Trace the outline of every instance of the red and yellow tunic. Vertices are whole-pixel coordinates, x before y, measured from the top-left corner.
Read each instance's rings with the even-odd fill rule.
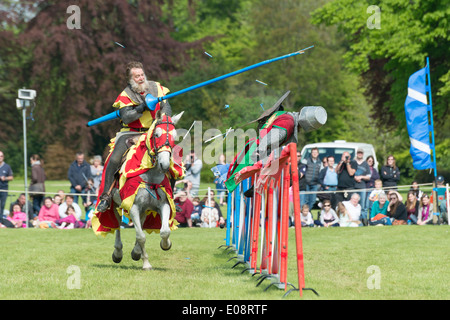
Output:
[[[160,108],[160,103],[157,103],[155,110],[152,111],[147,108],[144,109],[142,116],[138,119],[130,123],[126,124],[121,121],[122,127],[121,131],[133,131],[142,132],[148,130],[152,123],[156,113]],[[137,100],[135,102],[131,96],[127,94],[126,90],[123,90],[114,102],[113,107],[119,109],[130,106],[136,106],[140,104]],[[164,87],[159,83],[155,81],[158,92],[158,97],[165,96],[169,91],[169,89]],[[144,101],[145,96],[141,97]],[[145,95],[142,92],[141,95]]]

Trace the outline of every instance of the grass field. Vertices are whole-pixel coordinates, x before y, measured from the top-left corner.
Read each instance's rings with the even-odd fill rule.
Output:
[[[0,229],[2,271],[0,275],[0,299],[122,299],[241,300],[280,300],[285,292],[272,286],[268,291],[262,290],[270,284],[269,279],[256,288],[256,279],[247,272],[241,273],[244,267],[240,265],[232,269],[235,260],[227,261],[235,255],[217,247],[224,244],[225,229],[209,229],[195,228],[173,230],[171,237],[174,246],[167,253],[159,248],[159,234],[147,235],[147,251],[154,270],[147,272],[141,270],[142,262],[131,260],[130,253],[134,243],[134,229],[123,230],[124,258],[120,264],[113,263],[111,259],[114,237],[109,235],[105,238],[96,237],[92,230],[22,229]],[[391,226],[385,227],[342,228],[323,228],[303,229],[304,261],[307,287],[315,289],[321,296],[316,296],[310,291],[305,291],[303,299],[321,300],[366,299],[375,300],[450,299],[450,275],[449,236],[450,226]],[[297,272],[294,229],[290,229],[288,272],[288,281],[297,286]],[[285,300],[299,300],[298,292],[292,292]],[[74,285],[74,276],[79,280],[79,289],[71,289]],[[371,281],[376,276],[376,282]]]

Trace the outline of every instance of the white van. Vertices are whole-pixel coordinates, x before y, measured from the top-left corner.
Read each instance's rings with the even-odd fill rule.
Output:
[[[333,142],[325,142],[309,144],[304,146],[301,152],[301,160],[304,164],[309,156],[310,157],[312,148],[317,147],[319,151],[319,158],[322,159],[329,156],[334,156],[336,165],[340,160],[341,162],[342,153],[346,151],[350,152],[351,159],[355,159],[358,148],[364,150],[364,160],[371,154],[374,158],[375,162],[374,167],[378,169],[378,163],[374,148],[371,144],[352,142],[348,142],[344,140],[336,140]]]

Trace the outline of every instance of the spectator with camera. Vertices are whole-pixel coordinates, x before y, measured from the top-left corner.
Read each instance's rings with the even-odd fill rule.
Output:
[[[337,203],[349,200],[351,195],[351,194],[345,190],[349,190],[354,189],[355,185],[354,175],[355,175],[357,167],[357,161],[351,160],[349,152],[346,151],[342,153],[341,160],[338,164],[336,168],[336,172],[338,173],[338,180],[337,191],[335,197],[335,203]]]
[[[196,157],[196,156],[193,150],[192,150],[190,154],[186,157],[185,162],[186,173],[184,181],[186,184],[189,180],[192,184],[192,188],[190,191],[191,196],[196,197],[194,196],[198,196],[198,192],[200,184],[200,175],[202,167],[202,161]]]

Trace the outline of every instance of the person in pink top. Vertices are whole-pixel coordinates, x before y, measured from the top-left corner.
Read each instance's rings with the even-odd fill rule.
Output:
[[[56,226],[54,222],[60,218],[58,210],[59,207],[53,202],[51,197],[46,197],[44,200],[44,204],[41,208],[38,217],[39,223],[39,227],[44,228],[52,227],[54,228]]]
[[[22,212],[19,204],[15,204],[14,206],[13,204],[13,212],[11,212],[7,218],[14,226],[16,228],[22,228],[26,227],[26,223],[27,217],[26,213]]]

